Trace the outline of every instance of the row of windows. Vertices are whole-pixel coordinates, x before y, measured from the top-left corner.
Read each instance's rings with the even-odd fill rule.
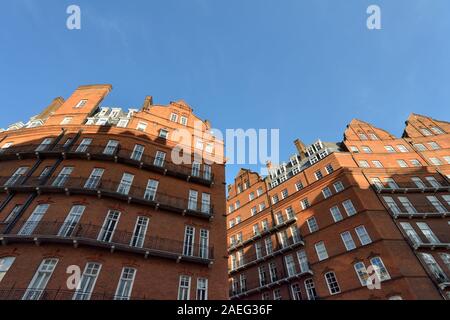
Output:
[[[119,141],[115,140],[109,140],[102,154],[112,155],[118,150],[119,146]],[[136,144],[130,157],[133,160],[140,161],[144,153],[145,147],[139,144]],[[84,138],[77,147],[75,151],[80,153],[87,152],[90,145],[92,144],[93,140],[92,138]],[[54,141],[54,138],[45,138],[35,150],[38,152],[47,150],[51,145]],[[164,166],[164,161],[166,157],[166,153],[162,151],[157,151],[156,153],[154,165],[160,166]],[[0,149],[0,153],[13,146],[15,144],[12,142],[6,142]],[[213,151],[213,144],[207,144],[205,148],[205,152],[212,153]],[[203,141],[198,140],[196,144],[196,148],[203,150]],[[64,147],[68,146],[72,141],[72,138],[68,138],[65,142],[63,146]],[[160,137],[167,138],[167,131],[163,130],[160,133]],[[204,166],[206,166],[210,168],[209,164]]]
[[[71,209],[61,226],[57,235],[63,237],[71,237],[79,223],[85,211],[86,207],[81,205],[74,205]],[[102,242],[114,242],[113,238],[122,212],[115,210],[109,210],[96,239]],[[17,234],[24,236],[32,235],[47,212],[50,206],[49,204],[38,204],[27,220],[21,227]],[[145,239],[149,223],[149,217],[139,216],[136,221],[133,233],[129,245],[133,247],[142,248],[145,243]],[[195,228],[192,226],[186,226],[183,247],[183,255],[188,256],[194,255],[194,250]],[[200,229],[200,236],[199,257],[207,259],[209,256],[209,230],[204,229]],[[16,206],[5,221],[11,221],[20,210],[20,206]]]
[[[429,160],[433,165],[443,165],[443,163],[439,158],[435,157],[430,157]],[[366,168],[367,168],[371,167],[368,161],[364,160],[359,160],[358,163],[359,167]],[[416,167],[422,166],[421,162],[419,160],[415,159],[409,159],[411,160],[407,160],[410,162],[411,166]],[[381,161],[377,160],[372,160],[371,163],[372,163],[372,167],[378,168],[382,168],[384,167]],[[409,167],[408,164],[405,160],[399,159],[395,161],[397,161],[398,166],[403,168],[408,167]],[[450,164],[450,156],[443,156],[444,161],[448,164]]]
[[[362,246],[366,245],[371,243],[372,241],[364,225],[362,225],[355,228],[355,232]],[[351,251],[357,247],[355,242],[350,231],[346,231],[340,234],[342,241],[347,251]],[[322,261],[329,258],[329,257],[324,241],[320,241],[315,244],[315,250],[319,261]]]
[[[388,188],[393,189],[397,189],[400,187],[399,186],[393,178],[384,178],[382,182],[380,178],[372,178],[371,180],[374,185],[379,189]],[[437,179],[433,176],[429,176],[425,177],[426,182],[432,187],[435,188],[439,188],[443,186],[437,181]],[[417,177],[411,177],[411,180],[417,188],[424,189],[422,188],[427,188],[427,186],[423,180],[421,178]]]
[[[289,207],[285,209],[286,213],[286,219],[285,217],[282,212],[282,211],[275,213],[275,221],[276,225],[280,225],[286,222],[295,218],[295,214],[292,208],[293,207]],[[259,223],[254,224],[252,230],[253,228],[253,236],[256,236],[261,234],[261,232],[265,232],[269,230],[269,223],[268,218],[264,219]],[[243,236],[242,232],[240,232],[230,237],[230,244],[233,245],[239,243],[243,241]],[[260,227],[261,224],[261,229]]]
[[[84,189],[96,189],[100,184],[105,169],[101,168],[94,168],[84,185]],[[128,195],[133,184],[135,175],[128,173],[124,173],[118,186],[116,192],[121,194]],[[68,181],[75,167],[63,167],[52,183],[52,187],[63,187]],[[149,178],[144,195],[144,199],[151,201],[154,201],[157,197],[157,190],[160,182]],[[29,169],[29,167],[19,167],[6,182],[4,186],[10,186],[20,181],[25,175]],[[188,199],[188,209],[196,211],[198,210],[198,202],[199,192],[195,190],[189,190]],[[201,193],[201,206],[200,211],[207,214],[211,213],[211,198],[209,193]],[[42,178],[48,174],[47,168],[45,168],[39,177]]]
[[[254,192],[249,193],[249,201],[252,201],[263,194],[263,189],[264,188],[260,187],[256,190],[256,196]],[[234,204],[230,204],[228,207],[228,213],[232,213],[234,211],[240,208],[241,204],[239,200],[237,200]],[[240,187],[240,183],[238,186],[238,191]]]
[[[273,188],[277,186],[287,180],[287,176],[285,175],[281,175],[278,180],[274,180],[270,183],[270,187]],[[321,179],[325,176],[324,175],[321,169],[314,171],[314,175],[317,181]],[[334,168],[331,164],[327,164],[324,168],[325,172],[328,174],[330,174],[334,172]],[[296,168],[295,167],[292,171],[294,175],[298,174],[300,171],[300,169]],[[296,185],[297,191],[303,188],[303,186],[300,181],[300,183],[297,187],[297,183]]]
[[[409,152],[408,148],[401,144],[397,145],[396,146],[399,152],[406,153],[404,152]],[[393,153],[397,152],[395,148],[393,146],[389,145],[385,145],[384,147],[387,152],[389,153]],[[372,153],[372,149],[368,146],[361,146],[361,150],[365,153]],[[354,152],[355,153],[359,153],[359,150],[357,146],[350,146],[350,151]],[[433,147],[435,143],[433,141]],[[438,146],[437,150],[439,148]]]
[[[351,200],[349,199],[346,200],[342,202],[342,206],[344,209],[348,217],[349,217],[357,213],[357,212]],[[343,220],[343,216],[339,207],[337,205],[330,208],[330,212],[335,223],[336,222]],[[309,230],[311,233],[319,230],[319,225],[315,217],[313,216],[306,220]]]
[[[411,214],[416,214],[421,212],[419,211],[425,212],[429,212],[429,206],[416,208],[411,202],[408,197],[404,196],[400,196],[395,198],[387,196],[384,196],[383,198],[388,207],[391,211],[391,212],[395,214],[399,214],[405,212]],[[445,213],[450,212],[442,203],[437,196],[425,196],[430,205],[435,208],[437,212],[441,213]],[[450,195],[442,195],[442,200],[450,207]],[[398,204],[398,201],[404,209],[402,210]]]
[[[430,243],[435,244],[442,243],[434,233],[427,223],[423,222],[418,222],[417,221],[416,226],[427,240]],[[423,243],[425,243],[424,242],[421,237],[420,237],[411,223],[403,222],[400,223],[400,224],[406,235],[414,244],[419,245]]]
[[[24,300],[39,300],[41,297],[59,261],[57,258],[47,258],[42,261],[28,286],[28,287],[22,298]],[[95,262],[88,262],[86,265],[72,297],[73,300],[90,300],[92,294],[97,280],[101,270],[102,264]],[[115,300],[129,300],[131,296],[133,287],[137,272],[137,268],[125,267],[122,270],[114,297]],[[191,276],[181,275],[179,280],[178,299],[183,300],[189,300],[191,288]],[[208,300],[208,279],[204,278],[197,278],[196,300]],[[0,283],[15,261],[15,257],[5,257],[0,259]]]
[[[173,112],[172,112],[169,117],[170,121],[174,122],[178,122],[178,117],[179,119],[179,123],[185,126],[186,126],[188,121],[188,117],[184,116],[179,116],[177,113]],[[87,104],[88,100],[86,99],[81,99],[74,108],[77,109],[84,107]],[[105,112],[105,114],[108,110],[108,108],[104,108],[99,114],[99,116],[102,116],[102,112]],[[116,115],[110,115],[113,117]]]
[[[284,230],[277,233],[281,248],[286,248],[290,243],[289,239],[292,239],[292,243],[298,243],[302,240],[298,229],[295,225],[289,228],[290,237],[288,233],[288,230]],[[264,240],[264,251],[263,249],[262,242],[256,242],[254,246],[256,254],[255,258],[258,259],[270,255],[274,253],[274,247],[273,242],[271,236],[267,236]],[[230,255],[231,270],[234,270],[245,265],[248,261],[244,261],[244,249],[242,249]],[[242,241],[240,238],[242,234],[238,234],[235,241]]]
[[[318,298],[316,291],[314,282],[312,278],[304,279],[304,285],[308,300],[314,300]],[[301,287],[300,283],[296,282],[296,283],[291,284],[290,289],[291,287],[291,293],[293,300],[302,300]],[[281,289],[273,289],[272,294],[273,300],[283,300]],[[266,291],[261,296],[261,300],[271,300],[271,294]]]
[[[374,273],[376,276],[375,280],[380,282],[388,280],[391,278],[381,258],[379,257],[374,257],[370,259],[370,267],[372,267],[373,272],[370,273],[363,262],[358,262],[354,264],[354,269],[359,280],[362,286],[366,286],[373,285],[373,279],[370,278],[370,274]],[[337,278],[335,272],[331,271],[324,274],[325,281],[327,285],[330,295],[340,294],[341,289]],[[307,278],[304,282],[306,292],[308,300],[313,300],[317,298],[317,295],[314,282],[312,278]],[[294,300],[302,300],[301,291],[299,283],[292,283],[290,286],[292,296]],[[267,278],[265,265],[259,268],[259,277],[261,286],[263,286]],[[282,300],[280,288],[273,291],[273,300]],[[269,300],[270,296],[268,292],[262,293],[262,300]],[[269,272],[271,272],[271,268],[269,264]],[[242,285],[242,274],[241,276],[241,287]]]

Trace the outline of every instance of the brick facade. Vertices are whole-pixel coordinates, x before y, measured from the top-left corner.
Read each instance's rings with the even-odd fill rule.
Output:
[[[230,298],[236,299],[449,299],[450,279],[450,137],[450,123],[412,114],[408,119],[402,139],[362,121],[353,120],[345,130],[343,142],[337,144],[317,143],[307,147],[297,139],[296,144],[298,151],[287,163],[276,166],[268,164],[269,176],[261,177],[257,173],[242,169],[228,188],[227,213]],[[381,278],[380,289],[367,287],[367,276],[374,285]]]
[[[223,143],[208,136],[209,123],[198,118],[184,101],[172,102],[168,105],[154,105],[151,97],[147,97],[142,108],[128,112],[114,108],[100,107],[101,102],[112,89],[110,85],[80,86],[66,101],[59,97],[41,114],[28,123],[0,133],[0,238],[3,244],[0,249],[0,299],[73,299],[76,290],[67,288],[66,282],[70,274],[66,273],[68,266],[79,266],[81,272],[88,273],[87,262],[101,265],[93,286],[86,285],[86,292],[81,292],[81,297],[95,299],[177,299],[181,293],[184,298],[226,299],[228,295],[226,270],[225,221],[225,178],[223,162],[204,162],[193,168],[192,164],[173,164],[172,150],[182,144],[190,159],[202,152],[205,159],[223,156]],[[57,261],[50,276],[44,276],[39,288],[33,288],[41,264],[45,259]],[[119,291],[119,279],[126,268],[134,270],[132,290]],[[69,213],[76,206],[85,208],[80,216],[69,222]],[[188,130],[191,141],[177,141],[177,130]],[[182,279],[190,281],[189,289],[180,292],[179,286]],[[102,177],[89,179],[94,169],[103,169]],[[35,211],[39,205],[49,207],[39,218]],[[149,180],[158,181],[156,193],[148,188]],[[126,173],[133,178],[131,184],[122,179]],[[106,220],[110,212],[118,212],[118,217]],[[187,228],[193,231],[193,242],[186,233]],[[61,176],[64,168],[69,168],[67,176]],[[156,152],[165,152],[165,158],[158,157]],[[210,148],[205,153],[198,145]],[[124,281],[122,285],[129,286],[132,281]],[[27,168],[17,174],[19,167]],[[136,144],[145,148],[136,150]],[[197,199],[188,197],[197,193]],[[138,219],[143,225],[138,229]]]

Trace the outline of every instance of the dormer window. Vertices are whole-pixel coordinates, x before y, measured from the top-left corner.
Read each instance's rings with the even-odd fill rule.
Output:
[[[111,112],[110,117],[115,118],[117,118],[119,115],[121,110],[119,109],[113,109]]]
[[[88,100],[86,99],[82,99],[84,100],[80,100],[76,106],[73,108],[81,108],[86,105],[86,104]]]
[[[102,116],[105,116],[109,110],[109,108],[102,108],[99,114],[100,118]]]
[[[129,120],[127,119],[122,119],[117,123],[117,127],[121,127],[123,128],[127,127]]]
[[[159,137],[165,139],[169,138],[168,137],[169,132],[168,131],[164,129],[160,129],[159,133]]]
[[[170,117],[170,121],[175,122],[179,121],[178,120],[178,115],[175,113],[171,113]]]
[[[42,120],[34,120],[30,122],[27,127],[30,128],[32,128],[40,126],[43,124]]]
[[[107,124],[108,122],[109,121],[105,118],[101,118],[97,121],[96,125],[103,126]]]

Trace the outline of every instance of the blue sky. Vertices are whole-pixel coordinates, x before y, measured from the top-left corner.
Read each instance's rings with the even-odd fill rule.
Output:
[[[209,119],[215,128],[280,128],[280,157],[285,159],[296,150],[292,142],[297,136],[309,144],[316,139],[340,141],[346,125],[353,117],[366,120],[399,136],[409,112],[423,113],[439,119],[449,120],[450,84],[450,1],[446,0],[277,0],[164,0],[159,1],[137,0],[130,1],[84,0],[3,0],[0,12],[0,127],[28,118],[37,113],[56,96],[68,97],[79,84],[111,83],[114,89],[103,105],[127,107],[140,107],[146,95],[153,95],[156,103],[164,104],[177,99],[185,99],[200,117]],[[80,5],[82,12],[82,30],[72,32],[66,28],[66,7],[71,4]],[[371,4],[380,5],[382,14],[382,30],[369,31],[366,27],[366,8]],[[228,166],[227,177],[230,183],[240,166]]]

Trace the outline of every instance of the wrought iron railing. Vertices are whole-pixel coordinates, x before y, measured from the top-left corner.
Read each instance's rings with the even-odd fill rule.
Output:
[[[214,176],[212,172],[208,170],[196,170],[185,164],[175,164],[166,160],[162,161],[144,153],[139,157],[133,157],[135,150],[127,149],[123,149],[119,146],[110,152],[105,152],[107,146],[103,145],[91,145],[80,148],[80,144],[72,146],[68,150],[66,146],[61,144],[51,147],[51,145],[44,146],[37,144],[25,144],[4,149],[0,149],[0,160],[6,160],[28,158],[38,156],[56,156],[61,155],[67,158],[81,158],[107,160],[116,161],[146,169],[189,180],[190,181],[208,185],[212,184],[214,180]]]
[[[214,208],[212,204],[202,204],[198,201],[194,202],[187,199],[159,192],[153,194],[145,188],[132,185],[127,187],[119,181],[100,179],[94,181],[88,178],[74,177],[69,177],[61,182],[61,180],[55,177],[44,184],[42,179],[38,177],[28,177],[23,176],[15,178],[13,183],[11,183],[11,177],[0,177],[0,188],[4,191],[25,191],[36,190],[41,193],[50,192],[58,192],[82,194],[94,194],[100,196],[112,197],[124,200],[130,202],[152,205],[161,209],[189,214],[210,219],[214,212]]]
[[[235,237],[236,240],[232,243],[229,244],[228,252],[230,252],[238,249],[250,243],[278,230],[288,226],[294,223],[297,219],[294,213],[294,217],[286,218],[278,223],[274,222],[268,222],[268,225],[264,229],[251,232],[242,235],[242,239],[238,239]]]
[[[273,246],[273,252],[267,253],[264,247],[264,243],[261,243],[262,249],[263,247],[266,254],[257,254],[253,248],[244,253],[240,262],[238,258],[238,253],[236,253],[236,266],[230,265],[229,268],[229,275],[247,268],[258,263],[258,262],[267,260],[272,258],[296,247],[300,246],[305,244],[301,236],[296,239],[292,237],[289,237],[284,245],[280,244],[276,246]]]
[[[294,279],[313,274],[311,270],[308,265],[308,269],[304,270],[297,271],[289,273],[283,269],[279,270],[275,273],[271,273],[267,269],[265,279],[253,281],[246,281],[243,288],[240,283],[236,282],[236,288],[231,287],[229,290],[229,295],[231,299],[239,298],[239,297],[247,295],[266,289],[274,287],[281,284],[289,282]]]
[[[0,300],[24,300],[29,293],[33,290],[33,295],[34,299],[39,300],[72,300],[75,293],[75,291],[66,290],[58,289],[33,289],[13,288],[8,289],[0,289]],[[84,295],[91,298],[88,300],[152,300],[144,296],[137,296],[133,294],[129,297],[116,296],[115,294],[107,292],[96,292],[90,293],[86,292]],[[83,292],[79,293],[83,294]]]
[[[102,226],[90,224],[83,224],[70,222],[28,221],[19,221],[8,231],[2,230],[0,236],[5,242],[26,241],[51,242],[59,243],[63,242],[89,245],[103,247],[110,249],[141,253],[147,256],[155,256],[208,263],[214,258],[214,252],[213,247],[196,244],[186,244],[182,241],[146,235],[137,235],[131,232],[120,230],[105,230]]]

